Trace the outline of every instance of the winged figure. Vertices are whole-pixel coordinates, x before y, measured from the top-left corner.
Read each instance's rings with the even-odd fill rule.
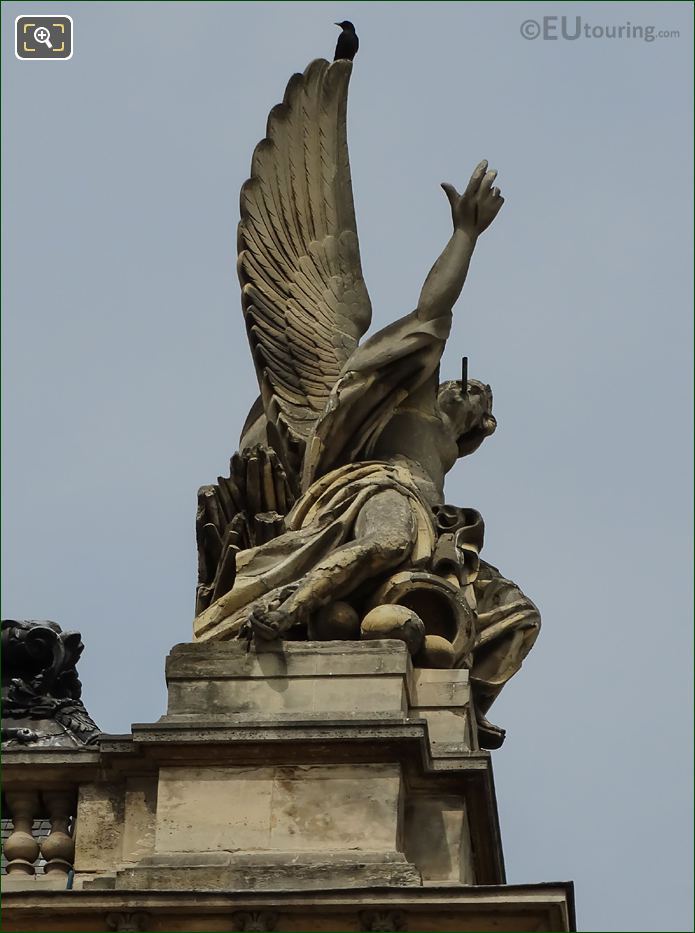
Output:
[[[504,201],[485,160],[475,168],[462,195],[450,184],[442,184],[451,209],[453,232],[425,281],[414,311],[361,342],[371,322],[371,304],[362,274],[346,135],[347,94],[352,62],[316,60],[289,81],[283,102],[270,112],[266,136],[255,149],[250,177],[241,189],[238,258],[243,313],[261,393],[245,424],[228,476],[200,490],[197,520],[199,579],[194,629],[196,640],[226,639],[246,634],[263,638],[394,637],[405,640],[419,666],[470,666],[482,743],[494,748],[505,734],[484,717],[503,684],[519,669],[538,632],[540,620],[536,607],[516,586],[479,557],[484,527],[477,511],[445,504],[443,479],[459,457],[473,453],[496,428],[490,387],[474,380],[439,382],[439,364],[452,323],[452,310],[462,290],[477,240],[495,219]]]

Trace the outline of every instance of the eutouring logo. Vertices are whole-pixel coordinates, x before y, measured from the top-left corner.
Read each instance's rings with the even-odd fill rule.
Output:
[[[520,24],[520,32],[523,38],[530,40],[540,39],[552,41],[562,40],[573,41],[585,39],[604,40],[640,40],[648,43],[660,39],[668,39],[679,38],[680,34],[679,30],[661,30],[654,26],[634,24],[629,21],[621,24],[594,24],[584,21],[581,16],[551,16],[544,16],[541,20],[527,19]]]

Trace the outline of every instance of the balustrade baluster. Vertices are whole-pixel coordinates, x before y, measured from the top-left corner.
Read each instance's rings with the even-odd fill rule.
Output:
[[[7,860],[7,871],[9,875],[18,874],[35,875],[35,862],[39,854],[39,845],[32,835],[33,822],[37,818],[39,811],[39,795],[37,790],[15,790],[6,792],[5,797],[13,822],[13,831],[5,842],[4,853]]]
[[[42,792],[43,801],[51,822],[51,832],[41,843],[40,847],[42,855],[46,862],[44,869],[45,873],[58,872],[68,873],[73,866],[75,847],[74,841],[68,830],[69,822],[73,812],[74,802],[74,794],[68,790],[53,790]]]

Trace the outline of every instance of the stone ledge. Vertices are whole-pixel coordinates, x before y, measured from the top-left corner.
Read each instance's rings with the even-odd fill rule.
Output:
[[[178,680],[225,680],[259,678],[264,679],[285,678],[380,675],[405,674],[412,663],[405,644],[398,640],[344,641],[256,642],[248,652],[244,641],[183,643],[173,647],[166,661],[166,682]]]
[[[120,769],[131,758],[133,768],[137,759],[151,768],[155,761],[174,757],[178,760],[192,760],[201,754],[220,761],[256,761],[272,749],[277,761],[288,761],[303,756],[310,762],[326,754],[326,746],[330,744],[332,760],[339,761],[366,757],[374,761],[407,759],[418,762],[424,774],[466,772],[490,773],[492,756],[485,750],[465,748],[459,743],[446,748],[440,744],[433,752],[426,711],[412,710],[419,718],[397,716],[366,719],[325,718],[307,719],[291,718],[231,723],[222,719],[175,720],[133,724],[133,734],[130,742],[122,741],[120,735],[113,744],[106,735],[102,744],[102,761]]]
[[[51,874],[28,875],[24,874],[2,876],[2,887],[3,901],[5,895],[10,892],[33,892],[38,890],[65,891],[67,887],[67,876],[59,871]]]
[[[32,751],[14,749],[2,750],[3,789],[8,789],[20,784],[24,787],[46,788],[53,785],[62,785],[94,779],[98,775],[101,765],[101,755],[98,748],[87,751],[79,748],[70,749],[57,747],[37,749]]]
[[[113,880],[105,878],[85,883],[84,891],[113,884],[117,891],[164,890],[244,892],[250,890],[274,892],[361,888],[369,886],[404,887],[423,885],[420,873],[401,853],[358,851],[349,856],[341,852],[300,853],[289,851],[266,855],[237,855],[229,853],[207,853],[196,856],[190,853],[153,856],[142,861],[138,866],[118,871]]]
[[[403,674],[372,674],[347,676],[319,673],[310,676],[237,679],[218,679],[209,681],[187,680],[169,681],[168,712],[162,721],[176,720],[182,717],[223,717],[232,722],[246,719],[272,719],[278,716],[307,718],[322,717],[364,718],[399,713],[404,717],[408,711]]]
[[[574,891],[572,882],[549,882],[540,884],[463,886],[450,884],[424,887],[385,888],[374,885],[360,889],[336,889],[304,892],[278,891],[273,893],[248,891],[243,893],[170,890],[147,891],[97,890],[9,892],[4,896],[3,929],[9,932],[39,929],[45,932],[104,929],[104,915],[113,911],[147,911],[152,919],[151,929],[155,931],[229,931],[231,915],[238,911],[274,910],[280,914],[280,929],[287,931],[325,930],[340,931],[359,931],[358,912],[371,909],[404,911],[410,933],[421,931],[527,931],[575,931]]]
[[[57,747],[53,748],[38,748],[34,750],[4,749],[2,753],[3,766],[18,765],[33,767],[47,765],[54,767],[58,766],[67,765],[72,768],[89,767],[99,763],[99,752],[97,748],[91,750],[75,747],[75,749]]]
[[[387,739],[403,739],[418,740],[424,737],[426,728],[425,719],[405,719],[400,715],[391,717],[345,719],[343,715],[331,720],[323,718],[310,719],[293,717],[281,720],[275,719],[264,720],[252,719],[239,724],[219,719],[167,720],[154,723],[133,723],[133,740],[134,744],[155,743],[185,743],[202,744],[206,743],[326,741],[331,739],[341,741]]]

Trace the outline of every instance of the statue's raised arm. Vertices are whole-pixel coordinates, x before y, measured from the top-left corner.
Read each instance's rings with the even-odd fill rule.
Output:
[[[330,403],[319,419],[304,463],[303,488],[319,475],[343,463],[372,455],[383,432],[400,405],[421,406],[427,414],[433,408],[436,396],[438,367],[451,327],[453,308],[461,293],[478,237],[492,222],[504,202],[498,188],[492,186],[497,174],[484,159],[475,169],[463,194],[446,182],[442,186],[450,202],[454,230],[451,237],[427,276],[415,311],[378,332],[356,349],[347,362],[331,394]]]
[[[473,251],[478,237],[493,221],[504,202],[499,189],[491,187],[498,173],[494,170],[488,171],[488,163],[484,159],[476,167],[463,194],[459,195],[454,186],[448,183],[442,183],[442,187],[450,203],[454,230],[450,240],[428,275],[420,295],[417,311],[420,318],[426,320],[449,314],[458,298],[464,284]]]

